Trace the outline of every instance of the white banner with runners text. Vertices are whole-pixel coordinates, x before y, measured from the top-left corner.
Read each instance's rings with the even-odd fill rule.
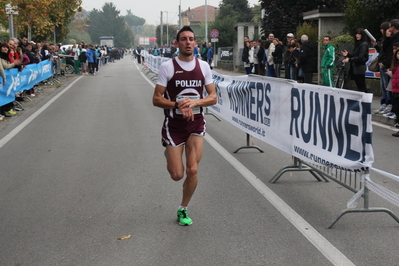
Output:
[[[245,132],[285,152],[302,160],[339,169],[355,171],[360,171],[372,166],[373,161],[371,112],[372,94],[301,83],[289,80],[256,76],[230,76],[222,75],[213,71],[213,77],[218,96],[218,103],[208,109]]]

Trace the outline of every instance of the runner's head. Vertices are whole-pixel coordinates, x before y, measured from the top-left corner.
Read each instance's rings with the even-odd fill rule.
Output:
[[[178,33],[175,45],[179,48],[180,55],[184,56],[185,57],[189,57],[193,55],[195,44],[196,46],[195,36],[193,30],[188,26],[184,26]]]
[[[183,26],[179,31],[177,34],[176,39],[178,41],[180,41],[180,36],[182,32],[188,31],[193,33],[194,39],[195,39],[194,33],[192,29],[190,28],[192,27],[187,26]]]

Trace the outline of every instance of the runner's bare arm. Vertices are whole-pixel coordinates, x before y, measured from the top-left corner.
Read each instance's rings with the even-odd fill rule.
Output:
[[[176,107],[176,103],[165,98],[163,96],[166,90],[166,87],[164,87],[158,84],[156,84],[153,97],[153,105],[164,109],[172,109]]]

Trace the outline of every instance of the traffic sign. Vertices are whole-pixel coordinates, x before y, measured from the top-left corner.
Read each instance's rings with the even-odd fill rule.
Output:
[[[218,42],[220,40],[217,38],[211,38],[211,42]]]
[[[214,29],[210,31],[210,37],[213,38],[218,38],[219,36],[219,31],[215,29]]]

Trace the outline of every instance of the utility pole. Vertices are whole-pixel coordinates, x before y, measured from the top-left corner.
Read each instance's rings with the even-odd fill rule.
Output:
[[[160,14],[161,12],[161,21],[160,36],[160,47],[162,47],[163,39],[163,13],[161,10]]]
[[[9,16],[9,33],[10,39],[14,37],[14,26],[13,15],[17,15],[18,13],[19,12],[13,9],[17,8],[8,3],[6,6],[6,14],[10,15]]]
[[[182,22],[181,7],[181,0],[180,0],[179,5],[179,27],[181,30],[182,26]]]
[[[208,44],[208,11],[207,0],[205,0],[205,36],[206,44]]]

